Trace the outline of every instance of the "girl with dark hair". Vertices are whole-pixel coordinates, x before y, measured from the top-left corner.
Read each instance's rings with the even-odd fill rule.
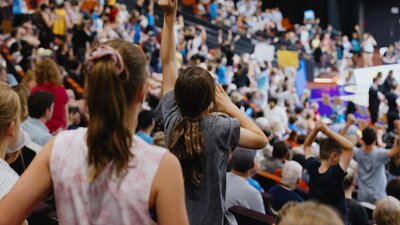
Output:
[[[137,119],[146,95],[146,79],[148,74],[145,56],[139,48],[128,42],[114,40],[93,50],[87,57],[86,66],[88,72],[87,103],[90,119],[88,128],[62,132],[47,144],[42,151],[34,160],[14,188],[0,203],[0,225],[20,225],[42,198],[54,191],[60,224],[100,225],[121,224],[125,225],[140,224],[155,224],[154,220],[163,225],[188,224],[185,206],[183,178],[180,165],[175,156],[163,148],[152,146],[134,135]]]
[[[155,112],[158,118],[163,118],[166,137],[166,144],[178,158],[183,170],[185,184],[186,200],[190,224],[195,225],[213,225],[236,224],[235,218],[229,213],[225,205],[225,198],[226,176],[229,151],[237,146],[254,149],[261,149],[267,145],[267,140],[263,132],[242,112],[233,104],[228,96],[220,85],[216,87],[210,74],[204,69],[197,67],[191,67],[186,69],[178,76],[176,64],[176,50],[174,34],[174,23],[176,15],[176,0],[163,0],[162,4],[158,3],[164,9],[164,23],[161,47],[161,56],[163,68],[163,97]],[[219,112],[226,115],[216,114],[211,114],[211,112]]]

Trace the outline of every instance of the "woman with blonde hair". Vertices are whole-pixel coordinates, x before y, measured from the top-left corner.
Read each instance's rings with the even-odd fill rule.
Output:
[[[400,201],[392,196],[389,196],[379,201],[373,213],[373,218],[376,224],[379,225],[399,225],[400,223]]]
[[[52,117],[46,124],[46,125],[51,133],[56,133],[66,128],[67,124],[67,112],[68,108],[67,104],[69,100],[66,90],[62,84],[62,77],[58,66],[52,59],[48,58],[42,58],[37,61],[34,65],[33,70],[36,80],[37,86],[33,88],[31,92],[33,93],[37,91],[46,91],[51,93],[55,96],[54,103],[54,112]]]
[[[339,215],[335,210],[328,206],[314,202],[305,202],[296,205],[281,221],[278,225],[344,225],[343,221],[340,219]]]
[[[0,199],[4,198],[4,197],[11,189],[17,181],[19,177],[15,171],[11,169],[11,168],[5,160],[7,153],[12,153],[18,150],[20,146],[14,147],[16,143],[20,133],[20,115],[21,109],[20,102],[18,94],[14,91],[7,85],[0,82]]]

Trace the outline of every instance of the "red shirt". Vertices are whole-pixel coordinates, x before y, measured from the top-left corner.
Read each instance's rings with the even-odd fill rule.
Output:
[[[32,93],[39,91],[46,91],[52,93],[54,96],[54,111],[52,117],[46,124],[46,125],[50,131],[52,133],[56,131],[61,128],[65,129],[67,124],[66,117],[66,112],[65,107],[67,104],[69,100],[66,90],[63,86],[58,86],[53,84],[47,83],[36,86],[32,89]]]

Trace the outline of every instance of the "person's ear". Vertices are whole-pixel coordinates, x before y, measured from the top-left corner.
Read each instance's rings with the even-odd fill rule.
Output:
[[[144,84],[140,86],[138,91],[137,93],[136,102],[140,102],[142,105],[144,102],[146,97],[147,91],[147,82],[144,83]]]
[[[11,121],[8,125],[5,132],[8,137],[12,137],[16,136],[17,132],[17,125],[15,121]]]

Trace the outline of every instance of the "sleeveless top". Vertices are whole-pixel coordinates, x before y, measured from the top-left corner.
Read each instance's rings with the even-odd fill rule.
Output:
[[[86,142],[86,128],[81,128],[77,130],[61,132],[56,138],[52,151],[50,162],[50,169],[56,201],[58,218],[60,225],[93,225],[91,224],[102,225],[118,224],[122,225],[141,224],[145,225],[150,224],[155,224],[151,217],[149,210],[149,201],[152,184],[160,163],[167,150],[156,146],[152,146],[135,136],[133,145],[131,151],[134,155],[124,176],[116,177],[111,165],[106,166],[96,179],[90,183],[88,180],[88,167],[87,158],[88,150]]]
[[[19,178],[18,174],[9,166],[9,164],[2,159],[0,157],[0,199],[4,198],[7,193],[11,190],[14,185],[15,185]]]

